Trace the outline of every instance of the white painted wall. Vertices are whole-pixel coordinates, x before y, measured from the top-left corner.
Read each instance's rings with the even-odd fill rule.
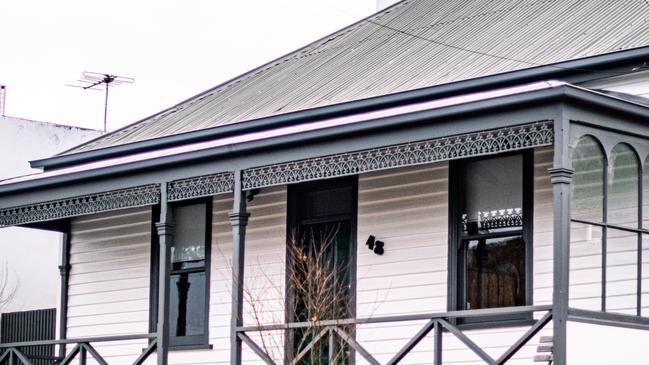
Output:
[[[151,236],[151,208],[135,208],[75,218],[71,222],[70,264],[71,268],[69,283],[68,312],[68,338],[148,333]],[[93,344],[101,355],[111,364],[130,364],[146,345],[146,340]]]
[[[9,268],[11,285],[17,285],[16,299],[3,308],[0,308],[0,312],[8,312],[56,307],[59,288],[59,274],[58,269],[60,249],[60,234],[51,232],[21,228],[0,228],[0,264],[6,264]],[[30,168],[27,161],[47,157],[100,135],[98,131],[65,126],[17,118],[0,116],[0,179],[38,172]]]

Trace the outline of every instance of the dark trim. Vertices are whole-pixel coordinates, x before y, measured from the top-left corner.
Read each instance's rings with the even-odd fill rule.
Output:
[[[552,311],[552,305],[539,305],[535,306],[524,306],[482,309],[426,313],[358,318],[352,318],[336,320],[327,320],[315,322],[306,322],[264,325],[258,326],[240,326],[236,328],[236,332],[267,331],[271,331],[318,326],[322,327],[327,326],[334,326],[354,324],[361,325],[366,324],[389,323],[411,321],[421,321],[435,319],[470,318],[482,317],[501,316],[508,315],[531,314],[535,312],[545,312]]]
[[[66,219],[66,230],[62,233],[61,250],[61,264],[59,268],[61,279],[60,285],[59,322],[59,339],[67,339],[68,309],[68,300],[69,276],[71,268],[70,261],[70,250],[71,232],[70,221]],[[58,351],[58,357],[64,357],[66,350],[64,345],[60,345]]]
[[[617,67],[632,66],[640,62],[644,62],[649,55],[649,46],[632,49],[579,59],[540,66],[446,84],[401,92],[375,97],[351,101],[343,103],[241,122],[233,124],[147,140],[67,155],[61,155],[29,162],[32,168],[40,168],[51,169],[156,149],[275,128],[303,123],[313,120],[363,112],[477,91],[550,79],[562,79],[572,83],[605,77],[604,70]],[[175,108],[193,99],[218,88],[222,84],[214,88],[210,89],[149,117],[123,128],[127,128]],[[611,72],[610,76],[621,74],[631,74],[631,69],[623,72]]]
[[[87,343],[100,342],[123,341],[154,338],[158,335],[154,333],[149,333],[147,334],[121,335],[117,336],[108,336],[92,337],[57,340],[47,340],[23,342],[9,343],[0,343],[0,349],[5,348],[18,347],[35,346],[55,344],[70,344]]]
[[[160,158],[152,159],[114,166],[4,185],[0,185],[0,196],[8,193],[91,179],[104,178],[112,175],[144,170],[159,169],[164,166],[195,162],[218,158],[239,156],[263,150],[275,149],[320,141],[338,139],[349,136],[384,131],[426,123],[434,123],[432,119],[476,115],[481,115],[498,110],[505,110],[563,100],[582,102],[586,105],[603,107],[625,115],[649,120],[649,108],[644,106],[573,86],[565,85],[523,93],[414,113],[405,114],[332,128],[328,128],[285,136],[230,145]]]
[[[287,185],[287,215],[286,236],[288,240],[295,236],[295,231],[300,224],[309,223],[315,223],[317,220],[309,219],[299,219],[298,214],[299,210],[298,206],[300,194],[309,191],[313,191],[324,190],[339,187],[351,187],[353,203],[353,211],[345,215],[327,216],[328,220],[335,220],[348,219],[350,223],[350,260],[349,264],[350,274],[349,280],[351,285],[350,290],[350,309],[352,318],[356,318],[357,284],[357,231],[358,209],[358,175],[350,176],[326,180],[311,181],[295,184]],[[285,323],[289,324],[295,320],[290,317],[293,310],[291,307],[292,300],[294,293],[288,285],[292,272],[293,264],[288,250],[286,250],[286,269],[285,280],[286,286],[285,305]],[[285,333],[285,354],[293,354],[293,344],[292,337],[289,333]],[[353,365],[355,356],[350,355],[349,359],[351,364]],[[323,222],[324,220],[318,218],[317,222]],[[349,351],[354,351],[351,347]],[[355,338],[355,332],[352,337]]]
[[[534,248],[533,241],[534,189],[534,148],[487,156],[449,161],[449,221],[448,262],[447,309],[451,311],[458,310],[465,310],[463,302],[463,296],[460,292],[465,284],[460,272],[464,270],[464,266],[461,262],[462,250],[461,241],[470,240],[473,236],[463,237],[460,226],[460,216],[464,200],[463,184],[464,176],[464,167],[468,161],[475,161],[515,155],[521,155],[523,160],[523,188],[522,206],[524,226],[519,230],[480,236],[480,238],[493,238],[521,234],[525,243],[525,305],[533,305],[533,258]],[[532,319],[527,313],[520,316],[507,315],[502,317],[481,318],[479,323],[464,319],[460,323],[463,328],[492,328],[500,326],[508,326],[520,324],[528,324]]]
[[[151,239],[150,262],[150,270],[149,305],[149,332],[152,333],[156,332],[157,328],[158,312],[158,306],[159,266],[159,253],[160,249],[159,244],[159,238],[156,225],[157,220],[160,215],[160,204],[151,207]],[[150,339],[151,342],[154,339]]]
[[[643,257],[642,253],[643,249],[643,235],[638,233],[637,250],[638,250],[637,255],[637,293],[636,304],[637,308],[636,315],[641,317],[642,313],[642,261]],[[643,205],[644,201],[644,184],[643,180],[644,168],[642,159],[638,159],[639,166],[638,173],[638,228],[643,231],[644,227],[644,209]]]
[[[603,196],[602,215],[603,213],[602,221],[604,225],[602,227],[602,254],[601,263],[602,267],[601,274],[602,285],[601,296],[601,311],[606,312],[607,272],[607,243],[608,231],[607,227],[608,223],[608,182],[609,178],[608,174],[610,165],[608,159],[605,154],[603,161]]]
[[[196,345],[170,345],[169,350],[174,351],[199,350],[212,350],[214,345],[210,344],[198,344]]]
[[[181,336],[176,336],[171,332],[169,338],[170,350],[187,349],[198,348],[204,348],[209,346],[209,325],[210,319],[209,315],[210,303],[211,253],[212,239],[212,209],[213,197],[207,197],[179,202],[171,203],[171,207],[175,208],[178,207],[199,204],[205,204],[206,209],[205,218],[205,263],[203,269],[191,270],[191,272],[205,272],[205,300],[204,307],[205,309],[203,323],[203,335]],[[179,272],[171,268],[169,280],[172,274]]]
[[[607,273],[608,237],[609,229],[619,231],[635,234],[637,239],[636,250],[636,316],[642,316],[642,281],[643,237],[649,233],[643,223],[644,208],[643,203],[644,199],[643,174],[644,170],[641,159],[636,155],[638,179],[637,198],[638,209],[636,218],[638,223],[636,228],[608,223],[608,216],[609,186],[609,172],[611,163],[605,154],[603,157],[602,176],[603,189],[602,210],[601,222],[597,222],[588,220],[571,218],[569,222],[584,225],[599,227],[602,233],[601,266],[601,297],[600,310],[607,313]]]
[[[649,318],[630,315],[595,311],[570,308],[568,310],[568,320],[578,322],[590,324],[610,326],[633,329],[644,330],[649,330]]]

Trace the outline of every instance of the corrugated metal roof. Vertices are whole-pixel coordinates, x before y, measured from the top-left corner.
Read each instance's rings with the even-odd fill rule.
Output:
[[[291,112],[491,75],[649,45],[649,4],[643,0],[406,0],[388,9],[295,52],[208,91],[159,114],[66,152],[70,154],[193,131]]]

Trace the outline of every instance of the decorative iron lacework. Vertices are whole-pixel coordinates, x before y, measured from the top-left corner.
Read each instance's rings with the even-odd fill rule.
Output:
[[[160,202],[160,188],[158,184],[152,184],[138,187],[70,198],[4,209],[0,210],[0,227],[2,227],[47,221],[78,216],[134,207],[153,205]]]
[[[467,214],[462,214],[462,228],[465,232],[473,230],[475,231],[477,226],[481,230],[497,229],[502,228],[523,227],[523,216],[521,208],[512,208],[508,209],[504,209],[489,211],[478,211],[478,218],[477,222],[473,222],[473,229],[471,229],[472,222],[468,221]]]
[[[553,141],[552,122],[547,120],[529,124],[450,137],[440,138],[327,156],[248,169],[243,172],[243,186],[246,190],[290,183],[330,178],[399,167],[410,166],[454,159],[491,154],[528,148],[552,145]]]
[[[234,188],[234,172],[224,172],[220,173],[172,181],[168,185],[168,201],[177,201],[225,193],[233,192]]]

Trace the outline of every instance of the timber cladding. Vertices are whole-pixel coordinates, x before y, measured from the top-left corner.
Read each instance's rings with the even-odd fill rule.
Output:
[[[148,333],[151,226],[151,207],[141,207],[80,217],[71,219],[70,252],[70,261],[71,269],[69,277],[67,338],[73,338]],[[111,364],[134,359],[146,348],[146,339],[114,343],[101,343],[93,344],[98,352]]]

